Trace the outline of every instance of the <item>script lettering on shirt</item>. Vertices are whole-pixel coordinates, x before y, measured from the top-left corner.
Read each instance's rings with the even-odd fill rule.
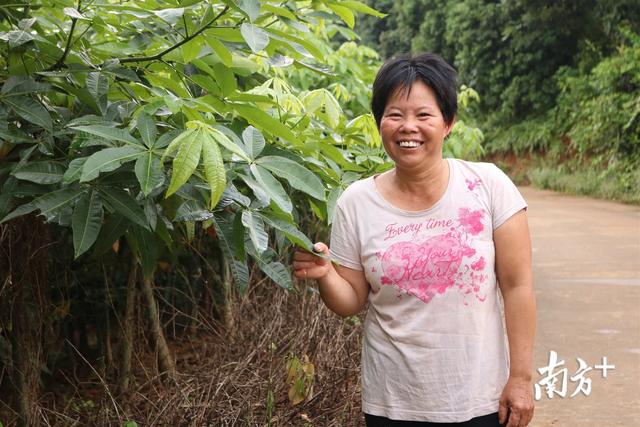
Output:
[[[463,255],[458,251],[454,251],[450,248],[442,250],[433,250],[420,256],[416,259],[411,261],[407,260],[404,267],[404,273],[400,280],[421,280],[431,278],[437,278],[439,279],[452,276],[458,268]]]
[[[437,220],[430,218],[425,221],[418,223],[411,223],[403,225],[399,225],[395,223],[390,224],[385,227],[386,235],[384,239],[385,241],[392,238],[406,234],[410,234],[412,238],[415,238],[423,228],[430,230],[436,228],[452,227],[454,223],[452,219],[446,220]]]

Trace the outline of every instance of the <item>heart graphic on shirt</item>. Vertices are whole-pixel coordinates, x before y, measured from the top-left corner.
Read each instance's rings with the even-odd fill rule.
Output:
[[[395,243],[388,248],[384,254],[381,261],[383,273],[381,280],[382,285],[393,285],[427,303],[437,294],[442,294],[455,284],[455,278],[460,266],[463,257],[473,255],[475,251],[450,234],[446,234],[433,237],[422,243],[404,242]]]

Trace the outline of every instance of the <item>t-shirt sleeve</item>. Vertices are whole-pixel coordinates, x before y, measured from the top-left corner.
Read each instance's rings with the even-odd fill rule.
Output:
[[[335,210],[332,225],[330,241],[330,250],[331,258],[340,265],[356,270],[363,271],[362,267],[359,247],[357,236],[357,231],[354,225],[354,221],[347,216],[339,204]]]
[[[504,172],[494,165],[491,183],[491,202],[493,231],[497,229],[516,213],[523,209],[527,209],[527,204],[523,197],[515,185],[511,180]]]

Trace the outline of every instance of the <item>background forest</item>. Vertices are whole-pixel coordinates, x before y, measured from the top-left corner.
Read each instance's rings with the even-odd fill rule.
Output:
[[[148,1],[46,0],[34,3],[18,0],[0,5],[0,425],[319,425],[362,425],[358,385],[361,318],[341,319],[325,310],[312,284],[292,280],[288,264],[294,245],[310,248],[311,242],[326,239],[336,199],[351,182],[393,166],[384,154],[369,108],[370,85],[382,60],[399,52],[431,50],[440,53],[460,70],[460,115],[444,154],[467,159],[488,158],[511,170],[514,178],[547,187],[639,203],[640,197],[640,6],[634,1],[469,1],[231,0],[152,0]]]
[[[476,90],[481,98],[472,115],[486,136],[485,154],[509,170],[517,181],[530,182],[540,187],[637,203],[640,199],[640,5],[638,1],[573,0],[551,1],[529,0],[498,1],[482,0],[410,0],[399,2],[388,0],[367,0],[369,5],[389,15],[385,20],[363,17],[355,28],[365,44],[375,47],[384,59],[400,52],[434,51],[440,53],[458,69],[461,82]]]

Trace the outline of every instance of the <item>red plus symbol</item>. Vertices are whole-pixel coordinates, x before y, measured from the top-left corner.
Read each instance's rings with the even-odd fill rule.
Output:
[[[602,360],[602,365],[594,365],[594,369],[603,371],[602,372],[602,377],[605,378],[607,377],[607,371],[615,369],[615,365],[611,365],[607,364],[607,357],[603,355]]]

